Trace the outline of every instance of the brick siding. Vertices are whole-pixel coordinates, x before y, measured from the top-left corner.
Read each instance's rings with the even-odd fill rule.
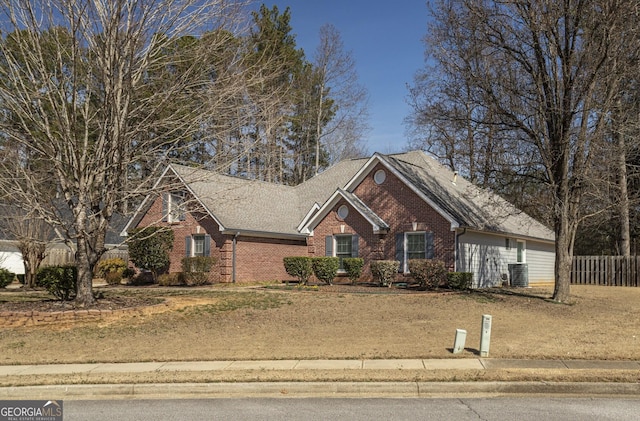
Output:
[[[368,261],[378,259],[395,260],[395,234],[414,231],[413,222],[416,224],[415,231],[434,232],[434,258],[442,260],[449,269],[453,270],[455,266],[455,234],[451,229],[451,223],[430,206],[404,183],[379,163],[354,190],[354,194],[360,198],[366,205],[389,225],[390,229],[388,234],[374,234],[371,224],[351,206],[348,215],[343,221],[337,216],[337,209],[347,202],[340,200],[314,230],[314,238],[309,247],[310,255],[325,255],[325,236],[343,233],[359,235],[359,257],[366,259],[365,274],[370,277]],[[378,169],[385,169],[386,179],[380,186],[374,182],[373,176]]]
[[[340,234],[359,234],[359,256],[365,259],[364,279],[371,278],[368,263],[375,259],[395,260],[395,233],[409,232],[414,231],[434,232],[434,257],[443,261],[450,270],[454,269],[455,234],[451,229],[451,224],[406,185],[379,163],[355,189],[354,193],[391,227],[388,234],[374,234],[371,224],[352,207],[344,220],[338,217],[337,209],[347,201],[340,200],[314,230],[314,235],[306,240],[286,240],[239,236],[236,240],[236,282],[268,281],[288,279],[282,263],[284,257],[306,255],[321,256],[325,254],[325,236]],[[187,212],[185,220],[175,223],[162,222],[162,198],[158,196],[138,225],[169,226],[174,231],[175,241],[170,256],[169,272],[181,272],[181,259],[186,255],[185,237],[197,234],[209,234],[211,238],[211,256],[217,259],[216,269],[211,274],[210,280],[214,282],[231,282],[233,278],[233,236],[220,233],[216,222],[208,215],[196,212]],[[374,182],[373,176],[378,169],[386,170],[386,179],[380,186]]]

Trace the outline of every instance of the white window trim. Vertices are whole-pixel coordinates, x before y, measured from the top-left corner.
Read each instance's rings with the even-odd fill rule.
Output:
[[[336,213],[339,219],[343,220],[347,218],[349,214],[349,209],[347,205],[341,205],[338,209]]]
[[[403,270],[404,274],[409,273],[408,262],[408,237],[411,235],[417,235],[419,234],[423,236],[423,239],[425,235],[426,237],[426,231],[407,231],[409,232],[404,232],[404,240],[403,249],[404,253],[403,260]],[[427,249],[427,245],[425,242],[425,257],[427,252],[426,247]]]
[[[197,237],[201,239],[202,241],[202,252],[201,256],[204,256],[205,242],[205,235],[203,234],[192,234],[191,237],[191,256],[189,257],[196,257],[201,255],[196,254],[196,239]]]
[[[167,223],[176,223],[181,222],[181,215],[185,215],[185,210],[180,208],[184,205],[184,193],[180,192],[168,192],[167,195]],[[177,203],[174,203],[174,200],[176,200]],[[179,198],[179,201],[175,199]]]
[[[344,238],[348,237],[351,241],[353,238],[353,234],[335,234],[331,237],[333,237],[333,248],[332,257],[338,257],[337,252],[337,238],[340,237]],[[343,269],[338,269],[338,273],[345,273],[347,272]],[[353,252],[353,250],[352,249],[349,258]],[[350,246],[351,248],[351,243]]]
[[[378,169],[374,174],[374,182],[378,185],[379,185],[383,184],[386,180],[386,172],[382,169]]]

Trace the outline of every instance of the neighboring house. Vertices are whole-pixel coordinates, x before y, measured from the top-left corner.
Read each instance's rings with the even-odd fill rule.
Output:
[[[228,176],[178,165],[169,165],[155,185],[162,194],[146,197],[123,231],[123,235],[133,228],[154,225],[170,227],[175,234],[169,271],[178,273],[183,256],[205,255],[216,257],[217,267],[210,280],[224,282],[243,282],[288,279],[282,263],[285,256],[357,256],[365,259],[365,276],[370,278],[369,262],[380,259],[401,261],[399,277],[408,273],[407,260],[414,258],[434,258],[444,261],[449,270],[473,272],[475,287],[500,285],[513,267],[515,273],[528,275],[527,284],[545,284],[554,282],[554,235],[552,231],[496,195],[475,186],[458,176],[421,151],[390,155],[374,154],[371,158],[345,160],[300,185],[293,187]]]
[[[0,267],[7,269],[18,275],[25,275],[25,270],[22,255],[17,246],[17,241],[10,230],[3,221],[0,221]],[[108,228],[105,240],[105,246],[108,250],[101,258],[120,257],[127,261],[128,257],[127,248],[120,234],[122,229],[127,221],[121,214],[115,214],[112,219],[110,227]],[[40,266],[64,264],[73,262],[74,258],[75,250],[70,249],[59,236],[52,231],[45,234],[49,236],[47,247],[46,257]],[[1,209],[5,205],[0,205]]]

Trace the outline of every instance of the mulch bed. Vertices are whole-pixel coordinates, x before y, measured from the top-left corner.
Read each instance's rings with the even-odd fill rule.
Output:
[[[80,307],[73,301],[61,301],[50,299],[41,300],[25,301],[0,301],[0,312],[57,312],[71,310],[84,310],[85,308]],[[158,303],[158,298],[149,298],[137,296],[111,296],[107,298],[98,299],[96,305],[91,307],[92,310],[114,310],[153,305]]]

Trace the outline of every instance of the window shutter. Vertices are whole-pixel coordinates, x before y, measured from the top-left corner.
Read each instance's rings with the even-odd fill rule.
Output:
[[[205,235],[204,240],[204,256],[210,256],[211,242],[211,236],[209,235]]]
[[[435,254],[434,247],[434,233],[432,232],[426,232],[425,235],[425,240],[426,258],[429,259],[433,259]]]
[[[359,236],[357,235],[353,235],[352,238],[352,244],[351,257],[358,257],[359,253]]]
[[[395,259],[396,260],[400,262],[399,268],[398,271],[403,273],[404,269],[404,233],[397,233],[395,237],[396,248]]]
[[[186,257],[191,257],[191,248],[192,240],[191,236],[186,236],[185,239],[185,251]]]
[[[178,213],[178,220],[181,221],[185,221],[186,219],[185,201],[185,197],[184,193],[180,193],[182,194],[177,195],[177,202],[176,200],[177,205],[176,210]]]
[[[326,236],[325,239],[325,256],[333,256],[333,236]]]
[[[169,206],[169,197],[168,193],[163,193],[162,196],[162,222],[167,222],[168,220]]]

